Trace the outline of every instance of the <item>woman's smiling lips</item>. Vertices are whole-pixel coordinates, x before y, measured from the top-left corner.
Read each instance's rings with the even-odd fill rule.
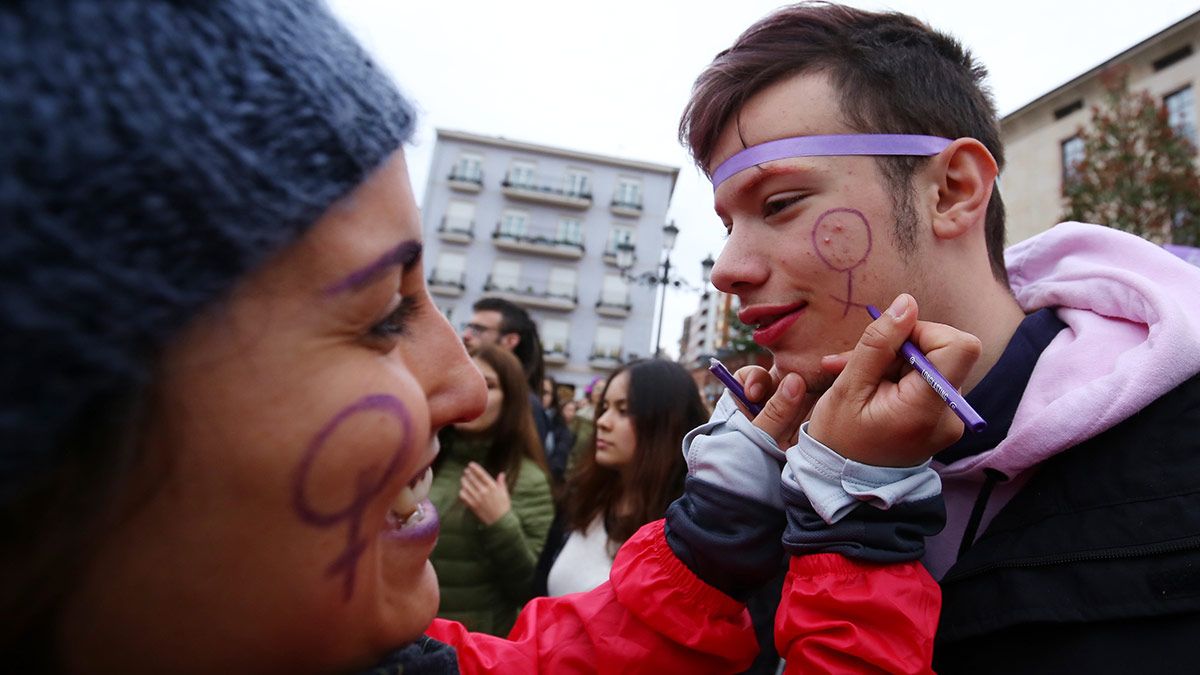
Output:
[[[805,302],[788,305],[764,306],[754,306],[746,308],[738,313],[739,320],[744,324],[757,327],[753,332],[753,338],[756,343],[764,347],[768,347],[779,340],[799,317],[807,306]]]

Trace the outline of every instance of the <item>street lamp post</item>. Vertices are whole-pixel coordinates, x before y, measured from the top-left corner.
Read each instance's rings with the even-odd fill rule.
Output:
[[[652,286],[657,285],[661,287],[660,296],[660,304],[654,352],[655,356],[659,355],[661,348],[661,337],[665,312],[665,304],[667,285],[678,287],[690,287],[683,279],[671,277],[671,255],[679,230],[671,221],[663,229],[662,252],[660,266],[658,272],[645,272],[639,275],[629,275],[634,262],[634,245],[628,242],[623,242],[617,246],[617,265],[630,281]],[[710,254],[702,263],[703,284],[706,290],[714,262]]]

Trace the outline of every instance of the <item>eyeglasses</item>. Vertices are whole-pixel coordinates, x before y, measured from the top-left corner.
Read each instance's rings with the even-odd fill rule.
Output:
[[[483,325],[475,323],[467,323],[463,325],[463,330],[473,335],[480,336],[490,331],[498,331],[498,328]]]

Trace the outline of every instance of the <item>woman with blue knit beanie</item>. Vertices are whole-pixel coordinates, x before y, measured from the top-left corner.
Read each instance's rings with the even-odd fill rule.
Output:
[[[484,380],[424,287],[421,224],[401,147],[413,133],[414,110],[320,2],[309,0],[14,0],[0,5],[0,545],[0,668],[9,672],[126,673],[330,673],[737,672],[758,651],[743,600],[785,562],[778,459],[733,431],[689,451],[687,501],[633,535],[617,554],[609,582],[586,594],[531,601],[507,639],[467,632],[460,624],[437,619],[438,583],[429,561],[440,527],[428,495],[439,430],[480,415],[485,401]],[[914,654],[924,648],[938,605],[910,564],[862,566],[833,552],[794,558],[788,597],[807,604],[779,637],[792,666],[802,653],[834,654],[811,621],[869,615],[876,626],[899,614],[873,601],[906,587],[927,604],[870,644],[898,643]],[[801,402],[778,394],[766,402],[771,415],[739,426],[770,435],[769,420],[795,418]]]

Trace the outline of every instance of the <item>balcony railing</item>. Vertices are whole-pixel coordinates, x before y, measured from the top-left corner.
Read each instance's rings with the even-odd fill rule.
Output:
[[[581,259],[586,249],[581,241],[547,234],[506,231],[499,221],[492,235],[494,245],[503,250],[540,254],[558,258],[573,259]]]
[[[533,202],[544,203],[580,209],[587,209],[592,205],[593,197],[589,188],[577,189],[564,187],[566,177],[514,176],[510,171],[501,183],[503,193],[514,199]]]
[[[570,356],[569,351],[566,345],[561,343],[550,343],[544,345],[543,359],[547,365],[565,365],[569,360]]]
[[[619,215],[637,217],[641,215],[643,210],[641,199],[633,200],[615,197],[610,201],[610,209],[612,213]]]
[[[448,174],[448,183],[450,188],[459,191],[477,193],[481,191],[483,186],[483,176],[482,172],[465,172],[456,167]]]
[[[631,312],[632,306],[628,292],[624,297],[614,296],[603,296],[597,301],[595,305],[597,313],[604,316],[623,318],[628,316]]]
[[[495,279],[489,274],[483,288],[484,291],[507,299],[522,306],[559,311],[571,311],[577,308],[578,298],[576,289],[555,288],[555,289],[540,288],[531,283],[522,280],[508,279]]]
[[[588,362],[591,367],[603,370],[611,370],[616,368],[621,365],[622,361],[621,349],[619,347],[595,346],[589,356]]]
[[[435,269],[427,281],[430,292],[434,294],[453,297],[461,296],[465,290],[465,273],[460,273],[456,275],[452,273]]]
[[[618,257],[619,253],[616,244],[611,241],[602,252],[602,260],[605,264],[616,266],[618,263]],[[637,263],[637,257],[635,252],[633,255],[633,263]]]
[[[459,243],[470,243],[474,238],[474,229],[475,225],[474,221],[466,218],[450,217],[444,216],[437,230],[440,240]]]

